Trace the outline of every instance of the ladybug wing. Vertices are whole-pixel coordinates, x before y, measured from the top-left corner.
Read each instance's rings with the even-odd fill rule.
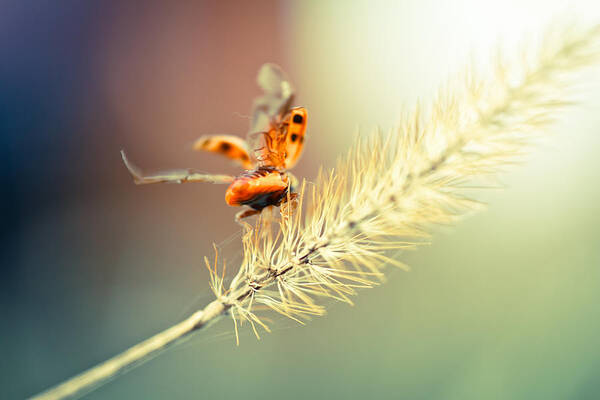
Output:
[[[275,64],[268,63],[263,65],[259,71],[257,78],[257,82],[259,86],[263,91],[263,95],[256,98],[253,105],[250,133],[259,132],[268,130],[269,126],[274,119],[281,119],[287,112],[293,99],[294,93],[292,86],[286,74]]]
[[[305,108],[301,107],[294,107],[285,116],[282,121],[276,124],[267,131],[249,135],[249,142],[253,143],[253,154],[256,160],[257,166],[265,166],[274,167],[282,169],[291,169],[298,161],[303,151],[307,122],[307,112]]]
[[[269,129],[269,131],[252,133],[248,135],[248,142],[251,149],[251,158],[255,165],[259,167],[266,167],[285,168],[285,133],[277,126]]]
[[[249,170],[253,168],[253,164],[245,141],[237,136],[227,135],[215,135],[211,136],[203,136],[196,140],[193,146],[194,150],[201,151],[206,151],[220,154],[239,163],[244,169]]]
[[[297,107],[290,110],[282,125],[284,128],[285,133],[283,146],[284,162],[283,168],[287,169],[291,169],[298,161],[303,151],[305,135],[307,124],[307,112],[305,108],[301,107]]]
[[[250,148],[250,156],[258,165],[280,167],[284,167],[284,156],[282,152],[284,148],[285,136],[281,129],[280,122],[287,113],[294,96],[293,89],[285,73],[276,64],[264,64],[259,71],[256,81],[264,93],[253,101],[252,118],[247,141]]]

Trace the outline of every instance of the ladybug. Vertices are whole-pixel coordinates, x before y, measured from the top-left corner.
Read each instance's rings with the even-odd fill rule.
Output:
[[[302,107],[290,107],[294,96],[292,87],[283,71],[276,64],[264,64],[259,71],[257,81],[264,94],[254,100],[250,129],[246,139],[232,135],[218,135],[204,136],[195,141],[193,149],[220,154],[238,163],[245,171],[238,176],[204,174],[191,169],[171,170],[148,175],[144,175],[139,168],[130,162],[122,150],[121,155],[136,184],[202,182],[217,183],[229,183],[225,196],[226,203],[231,206],[243,206],[248,207],[236,214],[236,221],[259,213],[267,206],[279,206],[289,198],[294,199],[297,195],[294,190],[298,180],[288,171],[296,164],[302,154],[307,124],[307,110]]]

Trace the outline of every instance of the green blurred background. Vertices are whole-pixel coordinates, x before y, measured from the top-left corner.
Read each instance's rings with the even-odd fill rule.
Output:
[[[538,32],[554,18],[572,14],[587,22],[600,22],[598,1],[443,1],[361,2],[339,1],[176,2],[76,1],[57,2],[7,1],[0,3],[0,99],[3,194],[0,355],[0,398],[24,398],[59,382],[170,326],[212,299],[201,257],[213,255],[212,242],[221,243],[232,266],[240,259],[239,228],[232,220],[237,210],[224,205],[224,186],[174,185],[135,187],[121,162],[118,150],[125,148],[133,161],[146,168],[187,167],[218,173],[236,173],[228,161],[189,150],[194,139],[204,133],[245,133],[252,98],[259,93],[253,79],[262,62],[278,62],[289,74],[298,91],[297,103],[309,109],[309,136],[304,157],[293,173],[311,179],[320,165],[329,166],[348,148],[354,132],[393,127],[403,106],[432,98],[438,85],[462,68],[471,56],[485,60],[500,41],[513,50],[521,37]],[[401,256],[412,268],[412,272],[391,271],[386,285],[360,293],[355,307],[329,302],[329,314],[300,327],[288,320],[276,320],[274,332],[257,341],[246,329],[237,348],[228,319],[87,396],[91,399],[283,398],[528,399],[600,399],[600,134],[600,68],[583,75],[575,93],[582,104],[569,110],[524,166],[503,177],[508,190],[482,194],[490,209],[436,235],[433,245]]]

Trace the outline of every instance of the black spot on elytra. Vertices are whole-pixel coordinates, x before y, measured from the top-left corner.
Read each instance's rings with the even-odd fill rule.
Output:
[[[294,142],[298,139],[298,135],[295,133],[294,132],[291,136],[291,141]]]
[[[223,142],[220,145],[220,151],[224,152],[228,152],[231,148],[231,145],[229,143]]]
[[[293,121],[294,123],[301,124],[303,122],[303,118],[302,115],[296,114],[295,116],[294,114]]]

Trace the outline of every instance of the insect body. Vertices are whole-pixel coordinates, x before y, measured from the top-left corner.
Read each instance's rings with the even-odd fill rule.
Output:
[[[226,192],[225,199],[230,206],[237,206],[246,205],[256,210],[260,210],[265,207],[271,205],[279,205],[286,195],[289,187],[289,179],[287,174],[271,167],[259,167],[258,169],[247,171],[238,177],[231,183]]]
[[[279,206],[289,198],[295,198],[294,188],[296,180],[287,170],[294,166],[302,153],[307,121],[307,111],[302,107],[289,108],[293,98],[292,87],[280,68],[273,64],[264,64],[259,72],[257,81],[265,94],[255,99],[252,112],[251,126],[246,140],[236,136],[226,135],[203,136],[194,143],[194,149],[221,154],[235,161],[247,171],[238,176],[204,174],[190,169],[165,171],[149,175],[145,175],[122,154],[123,159],[136,184],[143,184],[167,182],[175,183],[194,182],[229,183],[225,198],[227,204],[231,206],[245,206],[250,207],[236,215],[237,220],[259,213],[267,206]]]

